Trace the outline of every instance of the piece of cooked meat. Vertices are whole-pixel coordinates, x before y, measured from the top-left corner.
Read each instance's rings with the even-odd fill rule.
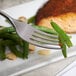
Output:
[[[42,26],[49,27],[47,28],[52,28],[50,24],[50,22],[51,20],[57,23],[65,32],[70,33],[76,33],[76,0],[50,0],[45,4],[44,5],[44,6],[38,10],[36,17],[36,24]]]

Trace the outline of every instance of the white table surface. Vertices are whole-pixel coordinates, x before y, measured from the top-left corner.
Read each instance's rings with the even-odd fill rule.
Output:
[[[74,56],[70,58],[66,58],[67,59],[62,60],[52,64],[50,64],[46,66],[38,69],[34,70],[28,73],[30,73],[23,74],[19,76],[56,76],[56,74],[62,70],[67,66],[70,64],[76,59],[76,56]],[[9,3],[8,2],[10,2],[10,0],[3,0],[3,1],[8,1],[7,3],[6,2],[3,2],[4,5],[3,5],[1,3],[0,8],[7,8],[4,6],[6,3],[7,7],[12,6],[20,3],[23,3],[29,1],[29,0],[22,0],[22,2],[20,0],[15,0],[15,2],[13,4],[12,3],[9,5]],[[0,4],[2,0],[0,0]],[[12,0],[11,1],[12,1]],[[19,1],[19,2],[18,1]],[[15,2],[16,2],[16,3]],[[8,4],[7,3],[8,3]]]

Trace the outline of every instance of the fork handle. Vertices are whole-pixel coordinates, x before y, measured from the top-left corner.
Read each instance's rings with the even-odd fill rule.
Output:
[[[10,21],[11,24],[14,25],[13,20],[13,18],[9,16],[9,15],[4,12],[0,10],[0,15],[1,15]]]

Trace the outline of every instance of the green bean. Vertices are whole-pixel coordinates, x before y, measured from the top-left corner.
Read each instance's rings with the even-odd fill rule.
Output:
[[[11,45],[13,46],[9,45],[9,47],[11,51],[12,52],[18,57],[23,58],[23,56],[22,52],[18,51],[16,47],[17,46]]]
[[[6,40],[7,39],[11,40],[17,44],[20,44],[21,46],[21,42],[22,40],[18,35],[14,34],[5,33],[3,34],[4,33],[0,34],[0,38]]]
[[[28,19],[28,23],[32,23],[32,26],[37,29],[47,33],[53,34],[57,34],[56,31],[55,31],[52,29],[50,29],[46,27],[35,25],[35,16],[32,16],[32,17]]]
[[[54,34],[57,35],[57,32],[52,29],[47,28],[42,26],[40,26],[33,24],[32,26],[37,29],[50,34]]]
[[[0,31],[0,35],[2,33],[10,33],[15,32],[15,29],[12,27],[1,27]]]
[[[6,45],[9,47],[10,51],[16,55],[18,57],[23,58],[23,56],[22,52],[18,50],[15,44],[12,40],[5,40]]]
[[[7,45],[10,49],[10,51],[14,53],[17,57],[24,58],[22,59],[28,58],[28,54],[29,54],[28,50],[29,48],[29,44],[27,42],[23,41],[22,42],[23,44],[22,49],[23,51],[18,50],[15,44],[15,43],[10,40],[7,40],[5,41]],[[20,48],[21,48],[21,47],[20,46]]]
[[[29,44],[21,39],[15,32],[14,34],[15,30],[11,27],[7,27],[0,30],[0,39],[4,39],[4,40],[6,44],[7,45],[8,45],[11,51],[12,52],[17,56],[23,58],[28,58],[28,55],[29,51],[28,53]],[[17,48],[16,48],[16,44],[17,45],[24,50],[21,52],[20,50],[19,52]],[[12,44],[12,42],[13,42],[13,43]]]
[[[65,58],[67,57],[66,48],[66,46],[71,47],[72,45],[72,43],[69,36],[58,26],[55,22],[51,22],[51,24],[55,31],[58,33],[60,42],[61,46],[60,44],[62,51],[62,52]]]
[[[16,43],[20,44],[21,46],[22,42],[21,44],[22,40],[15,32],[15,29],[12,27],[6,27],[0,30],[0,38],[4,39],[8,39],[12,40]]]
[[[72,42],[70,40],[69,36],[59,27],[56,23],[52,21],[51,24],[51,25],[55,30],[61,37],[68,47],[71,47],[72,46]]]
[[[67,57],[66,46],[66,45],[62,38],[61,37],[59,38],[60,44],[60,48],[61,46],[63,56],[66,58]]]
[[[5,45],[3,44],[3,40],[0,40],[0,60],[4,60],[6,58],[5,51]]]
[[[23,56],[24,60],[26,58],[28,58],[29,50],[29,43],[23,40]]]

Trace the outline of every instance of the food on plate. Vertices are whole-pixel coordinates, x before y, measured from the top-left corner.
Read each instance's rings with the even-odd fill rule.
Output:
[[[34,53],[35,50],[35,46],[31,44],[29,44],[29,53]]]
[[[51,54],[51,52],[48,48],[48,50],[46,49],[40,49],[42,50],[38,50],[38,54],[41,55],[47,56]]]
[[[51,22],[51,25],[55,30],[58,34],[59,36],[59,40],[60,46],[62,50],[62,52],[65,58],[66,56],[67,58],[66,48],[67,46],[70,47],[72,46],[72,42],[70,40],[69,36],[58,26],[55,22]]]
[[[0,54],[0,60],[3,60],[7,58],[12,59],[14,59],[11,57],[14,57],[10,54],[7,54],[5,53],[6,49],[5,48],[7,47],[11,50],[9,51],[15,55],[15,56],[23,59],[28,58],[28,56],[31,51],[32,54],[35,50],[35,46],[30,44],[27,42],[21,39],[17,34],[14,28],[12,26],[10,27],[0,27],[0,51],[1,49]],[[51,23],[52,25],[53,26],[55,25],[56,27],[53,27],[54,28],[53,30],[42,26],[38,26],[33,23],[32,21],[33,21],[35,17],[31,17],[33,18],[31,19],[32,18],[28,19],[29,23],[31,23],[32,26],[37,29],[45,32],[50,34],[54,34],[59,36],[60,37],[56,39],[59,39],[62,45],[61,47],[63,55],[65,56],[63,57],[67,57],[66,48],[65,49],[64,44],[66,46],[67,45],[69,47],[73,46],[72,45],[71,41],[70,40],[70,39],[66,33],[63,33],[63,30],[57,27],[57,25],[58,27],[58,25],[53,22]],[[20,18],[17,20],[21,21],[25,21],[25,23],[27,19],[22,17],[22,19]],[[39,52],[41,54],[46,54],[44,55],[50,54],[49,51],[45,52],[44,50],[44,53],[42,53],[42,50],[41,53]],[[58,32],[57,31],[58,29],[60,31],[60,33]],[[31,50],[29,53],[29,48]],[[57,30],[55,29],[56,28],[57,28]],[[62,37],[61,35],[62,33]]]
[[[28,23],[27,22],[29,21],[25,18],[27,17],[21,16],[17,19],[20,21]]]
[[[5,54],[6,49],[3,49],[7,47],[8,47],[12,53],[14,53],[16,56],[24,59],[28,57],[28,48],[30,48],[26,46],[28,46],[28,43],[27,42],[22,40],[16,33],[14,28],[12,27],[2,27],[2,29],[0,31],[0,45],[1,43],[0,48],[0,53],[1,51],[0,55],[1,53],[0,58],[0,60],[2,60],[6,59],[6,52]],[[18,48],[19,48],[19,49],[18,50]],[[26,48],[26,49],[25,50],[25,48]],[[20,52],[20,50],[21,50],[21,51]],[[25,51],[26,51],[26,52],[25,53]],[[4,59],[4,57],[5,57],[5,58]]]
[[[0,40],[0,60],[4,60],[6,58],[5,51],[5,47],[2,40]]]
[[[54,22],[51,22],[51,25],[58,34],[60,38],[61,37],[62,38],[64,43],[69,47],[73,46],[72,45],[72,41],[71,43],[69,36],[59,27],[59,25]]]
[[[12,60],[16,60],[17,58],[17,56],[15,54],[11,53],[7,53],[6,56],[7,59]]]
[[[4,59],[8,58],[12,60],[14,59],[12,57],[14,56],[10,55],[12,53],[15,55],[17,55],[15,56],[23,59],[28,58],[28,55],[30,51],[34,52],[35,48],[35,46],[31,44],[30,44],[27,42],[21,39],[16,33],[15,29],[12,27],[0,27],[1,28],[0,31],[0,60],[4,60]],[[6,52],[6,47],[8,47],[10,51],[10,53],[9,54],[7,53]],[[7,58],[7,56],[8,56],[8,57]]]
[[[59,25],[61,29],[62,28],[65,32],[70,33],[76,33],[76,0],[49,0],[46,4],[42,5],[44,6],[40,8],[37,13],[35,19],[35,23],[40,26],[44,26],[49,28],[53,28],[54,27],[50,26],[50,21],[53,21]]]

